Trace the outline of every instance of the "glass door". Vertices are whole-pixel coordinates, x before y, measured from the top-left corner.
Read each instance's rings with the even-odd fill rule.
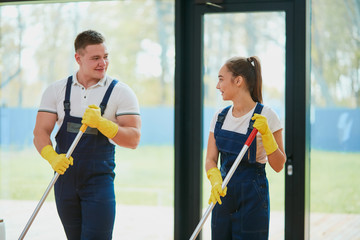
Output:
[[[274,12],[219,13],[210,13],[204,15],[203,27],[204,31],[203,36],[203,74],[202,78],[203,86],[203,135],[204,143],[203,166],[205,161],[210,122],[215,113],[220,108],[232,104],[231,102],[224,102],[219,92],[216,88],[218,77],[218,72],[228,58],[235,56],[241,56],[245,57],[258,56],[261,62],[263,81],[263,103],[271,107],[278,115],[281,121],[283,128],[285,123],[285,48],[286,44],[285,25],[285,12],[281,11]],[[270,223],[270,239],[284,239],[284,170],[277,174],[267,163],[266,169],[270,191],[270,208],[271,212]],[[204,170],[203,179],[203,209],[206,210],[210,193],[211,187]],[[211,233],[211,219],[209,217],[204,226],[202,232],[202,239],[210,239]]]

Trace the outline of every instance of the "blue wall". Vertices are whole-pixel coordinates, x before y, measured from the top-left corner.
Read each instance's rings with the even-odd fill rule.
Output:
[[[33,130],[35,125],[37,109],[21,108],[0,108],[0,141],[1,147],[8,147],[10,146],[18,148],[22,148],[22,146],[27,146],[32,145],[33,137]]]
[[[311,145],[313,149],[336,151],[360,152],[360,108],[356,109],[336,108],[332,109],[326,108],[317,108],[312,112],[311,137]],[[0,108],[0,141],[1,147],[11,147],[17,149],[32,146],[33,133],[32,133],[35,123],[37,109],[21,108]],[[169,107],[145,107],[141,108],[142,126],[142,136],[140,145],[174,145],[174,109]],[[207,140],[210,122],[216,109],[208,108],[204,108],[204,124],[203,128],[204,136],[203,146],[206,147]]]
[[[339,151],[360,152],[360,108],[355,109],[337,108],[317,108],[314,113],[313,119],[313,123],[311,126],[311,147],[317,149],[335,151]]]
[[[174,109],[169,107],[149,107],[147,108],[141,108],[140,113],[141,111],[141,120],[142,124],[141,131],[142,135],[141,136],[140,145],[174,145]]]

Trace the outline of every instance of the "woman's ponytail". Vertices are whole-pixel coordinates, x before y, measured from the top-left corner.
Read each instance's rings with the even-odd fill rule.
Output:
[[[253,56],[248,58],[248,61],[250,61],[250,64],[253,65],[255,72],[255,79],[252,91],[250,92],[252,97],[254,101],[262,103],[263,99],[262,98],[262,81],[261,66],[259,58],[257,56]]]

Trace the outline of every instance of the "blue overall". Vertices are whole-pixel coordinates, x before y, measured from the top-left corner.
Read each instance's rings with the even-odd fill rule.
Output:
[[[265,164],[256,163],[256,136],[233,175],[227,186],[227,195],[222,200],[222,205],[216,204],[212,212],[212,240],[263,240],[268,239],[269,217],[270,213],[269,206],[269,201],[268,182],[265,171]],[[253,120],[250,121],[247,133],[243,134],[221,129],[225,118],[230,106],[222,111],[218,116],[214,131],[214,136],[216,141],[216,145],[220,153],[221,168],[220,169],[223,180],[234,162],[249,135],[252,130]],[[261,114],[263,104],[257,103],[254,113]]]
[[[68,168],[64,175],[60,176],[54,186],[55,196],[58,213],[63,225],[68,240],[86,240],[95,239],[99,240],[112,239],[112,234],[115,217],[114,171],[115,165],[114,159],[115,149],[114,145],[109,142],[107,137],[100,133],[97,129],[88,127],[75,148],[72,156],[74,160],[73,165]],[[56,136],[56,153],[66,153],[79,131],[82,118],[74,117],[70,115],[70,96],[72,81],[72,77],[69,77],[67,83],[64,104],[65,118]],[[112,91],[117,81],[114,79],[108,88],[100,105],[101,110],[101,114],[103,114]]]

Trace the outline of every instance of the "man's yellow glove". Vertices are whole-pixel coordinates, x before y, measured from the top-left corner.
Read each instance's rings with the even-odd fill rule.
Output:
[[[73,165],[73,159],[70,155],[70,159],[66,158],[66,154],[57,154],[51,145],[46,145],[41,151],[41,156],[49,162],[53,169],[53,170],[62,175],[64,174],[69,165]]]
[[[265,151],[267,155],[269,155],[278,149],[278,146],[272,133],[268,125],[267,119],[265,116],[258,114],[255,113],[253,117],[252,116],[252,120],[255,120],[253,127],[254,127],[260,132],[262,136],[262,140]]]
[[[118,125],[115,123],[101,116],[100,108],[98,106],[94,105],[89,105],[84,114],[82,120],[82,124],[86,124],[88,126],[93,128],[97,128],[103,135],[111,139],[115,137],[118,131]]]
[[[227,191],[227,187],[225,187],[224,191],[222,188],[222,181],[223,183],[222,177],[220,171],[217,167],[216,167],[209,169],[207,172],[207,176],[210,181],[212,186],[211,193],[209,201],[209,205],[212,201],[215,205],[217,201],[221,206],[222,202],[219,196],[223,197],[226,195]]]

